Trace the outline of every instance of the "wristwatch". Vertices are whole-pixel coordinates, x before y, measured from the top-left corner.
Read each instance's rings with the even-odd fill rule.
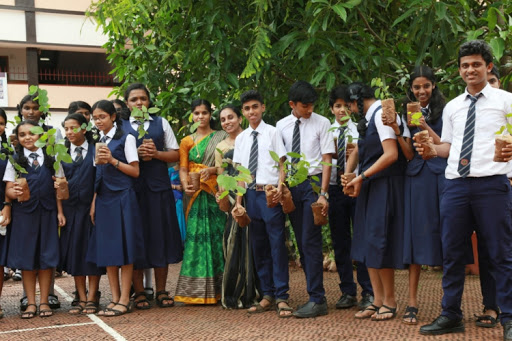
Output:
[[[322,192],[318,195],[320,196],[324,196],[328,201],[329,199],[329,194],[326,192]]]
[[[363,173],[365,172],[361,172],[361,176],[363,181],[367,179],[369,179],[369,177],[368,177]]]
[[[11,206],[12,208],[12,202],[3,202],[3,205],[6,206]]]

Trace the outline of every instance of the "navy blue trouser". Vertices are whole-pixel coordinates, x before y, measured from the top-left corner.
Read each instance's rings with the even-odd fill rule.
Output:
[[[310,297],[310,301],[317,303],[324,303],[325,291],[323,285],[323,264],[322,241],[321,226],[315,225],[311,205],[318,200],[318,196],[313,190],[309,179],[295,187],[290,188],[296,210],[289,214],[290,221],[293,227],[299,250],[301,263],[305,273],[307,284],[307,291]],[[321,175],[317,175],[320,179],[321,184]]]
[[[352,240],[351,229],[351,224],[354,216],[356,199],[345,195],[341,186],[331,184],[329,188],[329,223],[334,251],[337,270],[340,280],[340,289],[342,293],[353,296],[357,296],[357,287],[354,281],[352,261],[350,256]],[[362,289],[362,296],[368,294],[373,295],[373,292],[367,268],[363,263],[357,262],[357,280]]]
[[[487,249],[492,271],[496,280],[497,303],[501,310],[501,323],[504,324],[512,318],[512,229],[510,191],[510,183],[505,175],[487,177],[458,179],[447,180],[441,203],[441,230],[443,253],[443,286],[442,315],[455,319],[462,319],[461,302],[465,277],[465,254],[466,246],[470,239],[474,226],[477,226],[477,235],[480,243]]]
[[[478,252],[479,272],[479,276],[484,308],[486,310],[491,309],[497,312],[499,311],[497,303],[496,290],[496,281],[494,277],[493,272],[492,264],[489,258],[489,254],[483,243],[478,239]]]
[[[281,205],[271,208],[267,208],[265,191],[256,191],[251,189],[246,192],[246,209],[251,221],[249,226],[250,230],[250,240],[255,266],[260,282],[262,293],[265,295],[281,299],[288,299],[289,281],[288,255],[285,240],[285,220]]]

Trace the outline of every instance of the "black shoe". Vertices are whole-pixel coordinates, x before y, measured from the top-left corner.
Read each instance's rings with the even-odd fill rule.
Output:
[[[465,328],[463,323],[461,319],[457,320],[455,319],[451,319],[442,315],[437,318],[430,324],[422,326],[420,329],[420,334],[427,335],[439,335],[449,333],[464,332]]]
[[[367,294],[363,295],[361,300],[358,305],[359,310],[364,310],[371,305],[374,301],[374,296],[370,294]]]
[[[48,297],[48,301],[49,305],[52,310],[57,309],[58,309],[61,307],[61,303],[59,301],[58,297],[54,294],[49,294]]]
[[[80,302],[78,291],[75,291],[71,294],[74,295],[74,298],[72,302],[71,301],[71,306],[78,306],[79,304],[79,300]]]
[[[356,305],[357,304],[357,300],[356,297],[348,294],[342,294],[342,295],[336,304],[336,309],[345,309],[350,308]]]
[[[28,308],[28,300],[27,296],[23,296],[21,300],[20,298],[20,311],[23,312]]]
[[[506,322],[503,327],[504,329],[504,334],[503,339],[507,341],[512,340],[512,320],[510,320]]]
[[[309,302],[307,303],[299,309],[294,312],[293,315],[294,316],[298,318],[309,318],[326,315],[328,314],[327,303],[325,298],[324,298],[322,303]]]

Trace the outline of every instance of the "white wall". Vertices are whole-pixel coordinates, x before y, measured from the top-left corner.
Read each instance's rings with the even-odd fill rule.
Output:
[[[0,9],[0,23],[2,23],[2,29],[0,29],[0,40],[15,41],[26,41],[26,34],[25,13],[24,11],[20,11]]]
[[[91,0],[35,0],[34,6],[37,8],[56,9],[61,10],[80,11],[85,12],[88,8],[92,2]]]
[[[36,34],[38,43],[49,43],[73,45],[101,46],[107,41],[107,37],[102,34],[101,31],[96,31],[96,24],[89,19],[78,15],[58,14],[52,13],[36,12]]]

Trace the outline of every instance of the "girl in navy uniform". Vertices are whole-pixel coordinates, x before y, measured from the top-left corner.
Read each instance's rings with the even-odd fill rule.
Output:
[[[183,251],[179,226],[174,203],[174,197],[167,169],[167,162],[175,162],[179,160],[178,145],[176,139],[168,121],[159,116],[151,115],[149,119],[143,122],[143,126],[147,133],[144,137],[138,138],[139,134],[137,130],[141,122],[132,117],[123,121],[123,130],[137,137],[138,154],[143,158],[140,162],[140,176],[137,182],[136,190],[143,223],[145,250],[145,259],[144,264],[135,264],[134,278],[133,282],[135,293],[135,307],[139,309],[149,309],[149,303],[144,291],[143,278],[143,268],[154,268],[156,289],[155,302],[161,307],[170,307],[175,305],[166,288],[168,265],[182,261]],[[125,97],[130,111],[136,107],[140,109],[144,106],[148,109],[151,105],[149,92],[143,84],[135,83],[126,88]],[[153,139],[148,143],[143,143],[143,139]]]
[[[8,231],[6,227],[1,234],[0,232],[0,269],[2,273],[7,263],[8,242],[10,227]],[[0,200],[3,202],[0,205],[1,212],[0,215],[4,218],[0,225],[5,226],[9,224],[11,216],[11,208],[10,203],[4,202],[5,194],[5,184],[3,181],[0,185]],[[4,110],[0,108],[0,137],[1,139],[0,144],[7,143],[5,131],[7,120],[7,116]],[[7,165],[8,160],[7,157],[4,161],[0,159],[0,175],[2,179]],[[4,276],[0,276],[0,297],[2,292]],[[0,305],[0,319],[4,315]],[[2,153],[7,153],[1,146]]]
[[[135,179],[139,176],[139,165],[136,147],[136,141],[134,136],[125,132],[121,128],[121,122],[112,103],[106,100],[100,100],[93,105],[93,119],[101,134],[100,142],[106,143],[108,147],[101,147],[98,152],[97,159],[101,164],[96,165],[95,193],[91,210],[91,217],[95,227],[94,241],[89,244],[88,260],[93,262],[100,267],[106,267],[113,301],[99,314],[106,316],[116,316],[124,314],[130,311],[129,303],[133,269],[133,265],[144,252],[142,241],[142,229],[138,205],[133,187]],[[121,267],[121,281],[120,283],[118,267]]]
[[[406,170],[405,185],[404,256],[404,264],[409,264],[409,298],[408,305],[403,316],[403,322],[407,324],[417,324],[417,317],[418,309],[417,294],[421,265],[438,266],[442,265],[442,253],[440,229],[440,199],[444,187],[446,162],[446,158],[435,158],[425,161],[412,147],[411,140],[400,136],[398,140],[402,150],[409,160]],[[439,145],[442,126],[442,112],[445,105],[445,99],[436,85],[435,76],[432,69],[426,66],[417,66],[411,75],[407,95],[408,100],[404,104],[404,110],[407,114],[407,103],[413,101],[419,101],[423,115],[420,119],[420,126],[409,126],[411,136],[420,131],[427,130],[434,143]],[[398,125],[394,124],[395,133],[399,132]],[[406,114],[401,117],[406,121]]]
[[[60,235],[61,249],[61,263],[64,271],[74,276],[78,299],[78,304],[70,309],[70,314],[78,314],[82,312],[89,314],[97,312],[97,295],[100,277],[106,270],[100,269],[94,264],[86,261],[86,257],[90,236],[93,231],[93,225],[89,214],[94,193],[95,169],[93,163],[95,151],[91,132],[81,128],[82,124],[87,124],[86,118],[79,113],[68,115],[63,122],[64,131],[67,139],[65,143],[73,160],[72,163],[61,163],[67,178],[70,197],[62,202],[66,223],[61,229]],[[89,290],[86,294],[86,276],[89,276]]]
[[[352,255],[353,260],[366,263],[374,293],[374,302],[365,309],[356,314],[356,318],[370,318],[377,321],[387,320],[396,316],[397,305],[394,290],[394,269],[404,268],[403,261],[403,202],[405,158],[399,150],[396,135],[392,128],[384,125],[382,117],[382,109],[380,101],[375,99],[374,90],[370,87],[361,83],[353,83],[348,87],[346,101],[349,105],[352,112],[364,115],[358,124],[358,128],[360,135],[358,141],[358,154],[352,152],[347,165],[347,172],[353,172],[358,156],[360,168],[360,175],[346,185],[354,188],[354,197],[357,197],[353,236]]]
[[[16,148],[15,161],[28,172],[22,176],[27,179],[30,191],[30,200],[20,203],[16,199],[23,194],[23,189],[15,180],[15,171],[12,163],[8,164],[3,178],[6,183],[6,197],[13,200],[12,217],[12,225],[8,258],[8,265],[12,268],[21,269],[23,274],[23,283],[28,301],[27,310],[20,316],[25,319],[34,317],[37,311],[36,302],[36,274],[39,279],[40,297],[39,316],[44,317],[53,315],[48,300],[52,274],[59,261],[59,252],[58,225],[65,225],[65,220],[62,215],[62,207],[57,203],[52,179],[54,175],[60,177],[65,176],[60,168],[56,174],[53,168],[54,159],[45,154],[44,150],[37,147],[35,143],[40,136],[31,132],[31,128],[38,126],[37,122],[29,120],[20,123],[15,129],[15,133],[19,142]]]

